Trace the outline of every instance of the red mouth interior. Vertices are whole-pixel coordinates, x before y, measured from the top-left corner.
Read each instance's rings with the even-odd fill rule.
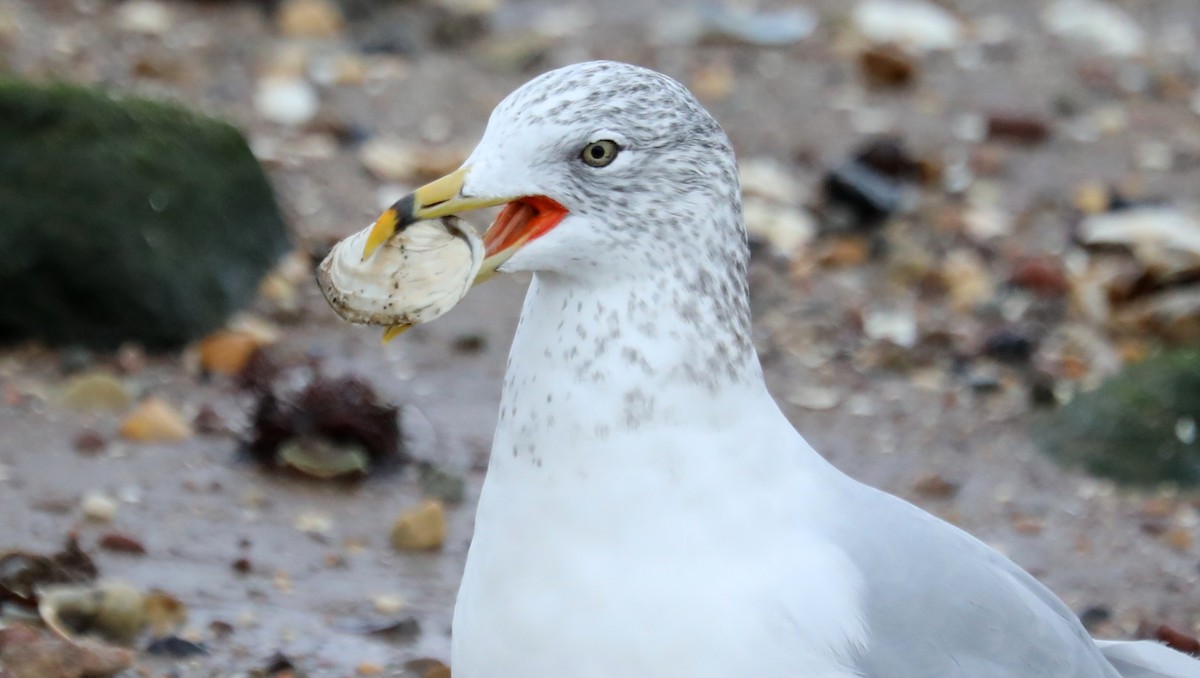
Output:
[[[557,225],[568,213],[567,209],[555,201],[544,196],[531,196],[518,199],[507,204],[484,235],[486,255],[491,256],[515,246],[523,245],[543,235]]]

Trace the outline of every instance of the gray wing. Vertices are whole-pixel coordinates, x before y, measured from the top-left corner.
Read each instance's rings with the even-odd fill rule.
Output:
[[[837,521],[839,528],[831,536],[860,568],[865,579],[868,643],[858,667],[867,678],[1014,678],[1120,678],[1120,674],[1104,658],[1076,616],[1056,596],[1018,566],[973,537],[895,497],[856,483],[848,505],[854,507]]]

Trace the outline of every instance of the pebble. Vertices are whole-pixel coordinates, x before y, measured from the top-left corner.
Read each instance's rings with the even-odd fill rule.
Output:
[[[295,529],[310,535],[323,536],[327,536],[333,531],[334,523],[333,518],[326,514],[313,511],[301,512],[295,519],[294,524]]]
[[[984,344],[984,353],[991,358],[1002,362],[1016,364],[1024,364],[1029,362],[1033,355],[1035,347],[1033,340],[1023,334],[1011,329],[1000,329],[987,337]]]
[[[802,408],[814,411],[821,411],[833,409],[841,402],[841,396],[837,390],[819,386],[802,386],[792,391],[787,397],[788,402]]]
[[[995,112],[988,115],[986,123],[986,136],[990,139],[1000,139],[1029,145],[1041,143],[1047,141],[1052,133],[1051,122],[1035,114],[1008,112]]]
[[[859,71],[867,83],[872,86],[886,88],[899,88],[911,85],[916,81],[918,72],[917,65],[907,53],[900,49],[890,45],[872,46],[860,53],[858,60]]]
[[[1060,261],[1051,255],[1021,257],[1015,264],[1009,279],[1010,284],[1029,290],[1045,298],[1061,297],[1070,291],[1070,283]]]
[[[173,407],[164,401],[157,398],[149,398],[143,402],[122,421],[119,431],[122,437],[135,442],[152,443],[178,442],[193,436],[193,429],[186,419]]]
[[[1139,55],[1144,51],[1145,39],[1144,31],[1130,15],[1112,3],[1101,0],[1056,0],[1043,11],[1042,20],[1051,33],[1091,49],[1103,55],[1118,57],[1130,57]]]
[[[270,343],[267,338],[257,333],[234,330],[222,330],[198,342],[198,350],[201,367],[207,372],[231,376],[239,375],[252,355],[264,346]]]
[[[264,119],[278,124],[295,127],[311,121],[316,115],[319,109],[319,97],[314,87],[301,78],[290,78],[271,76],[259,80],[254,101],[256,110]]]
[[[819,23],[819,16],[808,7],[795,7],[778,10],[757,10],[720,3],[710,3],[691,6],[668,15],[654,26],[654,42],[663,45],[733,44],[757,47],[785,47],[799,42],[813,34]]]
[[[1168,172],[1174,167],[1175,161],[1174,152],[1170,145],[1160,141],[1150,141],[1139,144],[1136,149],[1136,163],[1139,169],[1149,172]]]
[[[438,550],[443,546],[446,536],[446,523],[444,506],[441,501],[431,499],[401,514],[394,523],[391,535],[391,542],[396,549],[403,551],[421,551]]]
[[[972,249],[960,248],[948,253],[942,267],[942,276],[948,290],[952,307],[961,312],[970,311],[993,298],[995,294],[995,287],[990,274],[982,257]]]
[[[1089,215],[1102,213],[1109,210],[1111,202],[1109,190],[1099,183],[1090,182],[1082,184],[1076,188],[1073,197],[1073,205],[1081,212]]]
[[[334,38],[340,36],[344,29],[344,20],[337,4],[329,0],[287,0],[277,9],[277,21],[280,32],[286,37],[295,38]]]
[[[962,39],[962,26],[958,19],[946,9],[926,0],[864,0],[855,7],[852,18],[854,26],[863,37],[876,44],[895,44],[921,51],[949,50],[958,46]]]
[[[92,413],[121,411],[132,403],[132,397],[121,381],[106,372],[93,371],[77,375],[68,381],[59,398],[59,403],[67,408],[78,411]]]
[[[405,183],[412,181],[416,174],[418,165],[417,152],[410,144],[388,137],[377,137],[363,144],[359,151],[359,159],[365,168],[378,178],[384,181]]]
[[[81,508],[84,515],[87,519],[99,522],[110,522],[115,519],[118,509],[116,500],[104,494],[97,492],[88,492],[81,501]]]
[[[120,5],[116,11],[116,18],[117,26],[123,30],[135,33],[160,36],[168,32],[174,24],[174,14],[168,6],[155,0],[128,0]]]
[[[752,239],[759,239],[768,243],[776,254],[788,258],[793,258],[806,245],[812,242],[817,232],[816,221],[808,212],[793,208],[771,204],[763,200],[750,196],[745,199],[743,207],[745,224],[749,235]]]
[[[864,315],[863,328],[866,335],[869,339],[888,341],[903,348],[910,348],[915,345],[918,337],[918,330],[915,315],[909,310],[876,308],[868,310]]]
[[[933,499],[948,499],[953,497],[958,493],[959,485],[946,479],[939,473],[933,472],[918,479],[913,486],[914,492],[923,497]]]
[[[394,594],[380,594],[371,597],[372,605],[375,611],[384,616],[394,616],[406,608],[406,602],[401,596]]]

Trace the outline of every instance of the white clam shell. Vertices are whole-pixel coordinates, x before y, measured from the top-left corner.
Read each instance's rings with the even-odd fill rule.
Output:
[[[362,258],[370,227],[339,241],[317,269],[318,282],[328,302],[338,315],[351,323],[390,326],[428,322],[446,313],[468,293],[483,263],[484,251],[483,241],[470,225],[455,216],[417,222],[398,231],[364,262]]]

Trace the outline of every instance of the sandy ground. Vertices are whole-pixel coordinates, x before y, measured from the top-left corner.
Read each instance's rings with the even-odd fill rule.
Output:
[[[72,443],[85,427],[113,436],[119,418],[81,416],[54,404],[64,382],[61,352],[30,345],[0,351],[0,387],[23,395],[18,404],[0,406],[0,547],[50,551],[76,530],[106,576],[170,591],[189,608],[188,633],[206,642],[211,654],[183,662],[143,657],[139,664],[151,675],[229,676],[264,666],[280,650],[311,676],[348,676],[364,663],[383,665],[394,676],[408,658],[448,656],[449,620],[495,417],[504,360],[526,280],[504,279],[481,288],[450,315],[381,349],[376,332],[347,326],[334,317],[311,282],[300,285],[300,315],[278,322],[283,350],[321,357],[326,373],[360,375],[403,409],[410,454],[468,478],[467,499],[449,512],[449,539],[440,554],[403,554],[388,545],[393,518],[421,497],[412,471],[379,475],[356,485],[328,484],[269,474],[239,458],[237,436],[197,436],[176,445],[141,445],[114,440],[101,456],[81,456]],[[995,545],[1045,582],[1079,612],[1101,607],[1111,614],[1099,633],[1131,638],[1144,623],[1200,632],[1200,511],[1194,493],[1127,491],[1052,464],[1037,453],[1026,430],[1031,414],[1022,370],[999,366],[999,390],[979,393],[953,374],[948,355],[903,372],[864,366],[852,359],[864,340],[847,327],[851,311],[873,301],[911,301],[912,292],[892,285],[887,260],[796,277],[766,256],[754,266],[758,342],[772,389],[812,444],[848,474],[914,501]],[[549,23],[588,20],[552,45],[541,68],[600,56],[644,63],[693,84],[711,67],[733,73],[729,92],[705,101],[729,132],[742,158],[770,157],[789,165],[807,191],[862,138],[853,110],[881,111],[913,148],[926,153],[965,147],[950,131],[961,114],[996,109],[1026,111],[1053,118],[1063,101],[1087,109],[1111,100],[1128,107],[1130,124],[1124,132],[1089,144],[1057,137],[1033,148],[1002,148],[1009,170],[999,181],[1004,204],[1017,213],[1041,198],[1065,203],[1080,181],[1122,182],[1137,174],[1147,194],[1195,197],[1197,163],[1151,174],[1134,173],[1133,155],[1141,140],[1187,145],[1200,136],[1200,119],[1178,100],[1106,95],[1080,83],[1080,57],[1048,37],[1038,23],[1039,2],[948,2],[965,18],[1001,12],[1017,30],[1003,57],[968,71],[947,54],[925,58],[918,86],[901,92],[865,92],[834,38],[840,2],[817,3],[826,19],[818,33],[790,48],[647,46],[646,30],[667,10],[623,1],[599,8],[571,4]],[[255,143],[284,148],[269,170],[300,242],[313,246],[369,224],[390,191],[363,169],[351,144],[320,152],[304,151],[313,134],[262,121],[252,102],[256,80],[289,44],[255,2],[175,2],[168,37],[137,35],[121,29],[108,3],[49,0],[0,0],[0,14],[19,26],[0,43],[10,70],[34,76],[56,75],[179,100],[239,123]],[[428,49],[401,58],[403,77],[366,85],[332,85],[321,88],[322,116],[366,133],[473,144],[495,102],[531,74],[490,68],[479,50]],[[149,357],[146,367],[123,379],[132,393],[158,395],[188,414],[210,405],[238,432],[253,402],[224,378],[199,379],[182,353]],[[379,616],[371,602],[380,595],[400,596],[422,629],[415,638],[390,639],[359,632]],[[1187,0],[1122,2],[1148,29],[1180,24],[1200,31],[1200,6]],[[1068,239],[1065,219],[1035,219],[1000,248],[1058,252]],[[497,10],[495,31],[516,35],[548,14],[541,2],[512,2]],[[121,499],[113,524],[88,523],[79,513],[80,496],[99,490]],[[95,550],[97,537],[112,530],[135,536],[148,548],[142,557]],[[350,52],[372,22],[352,22],[343,38],[303,46],[303,50]],[[834,392],[837,402],[826,410],[790,404],[805,386]],[[920,491],[919,481],[936,473],[955,487],[948,497]],[[322,535],[297,530],[297,520],[313,515],[330,520]],[[455,339],[482,336],[483,351],[454,351]],[[898,228],[922,228],[926,214],[918,212]],[[227,637],[212,634],[214,620],[233,624]],[[251,561],[249,574],[233,571],[239,557]],[[97,355],[94,365],[113,366],[113,356]]]

